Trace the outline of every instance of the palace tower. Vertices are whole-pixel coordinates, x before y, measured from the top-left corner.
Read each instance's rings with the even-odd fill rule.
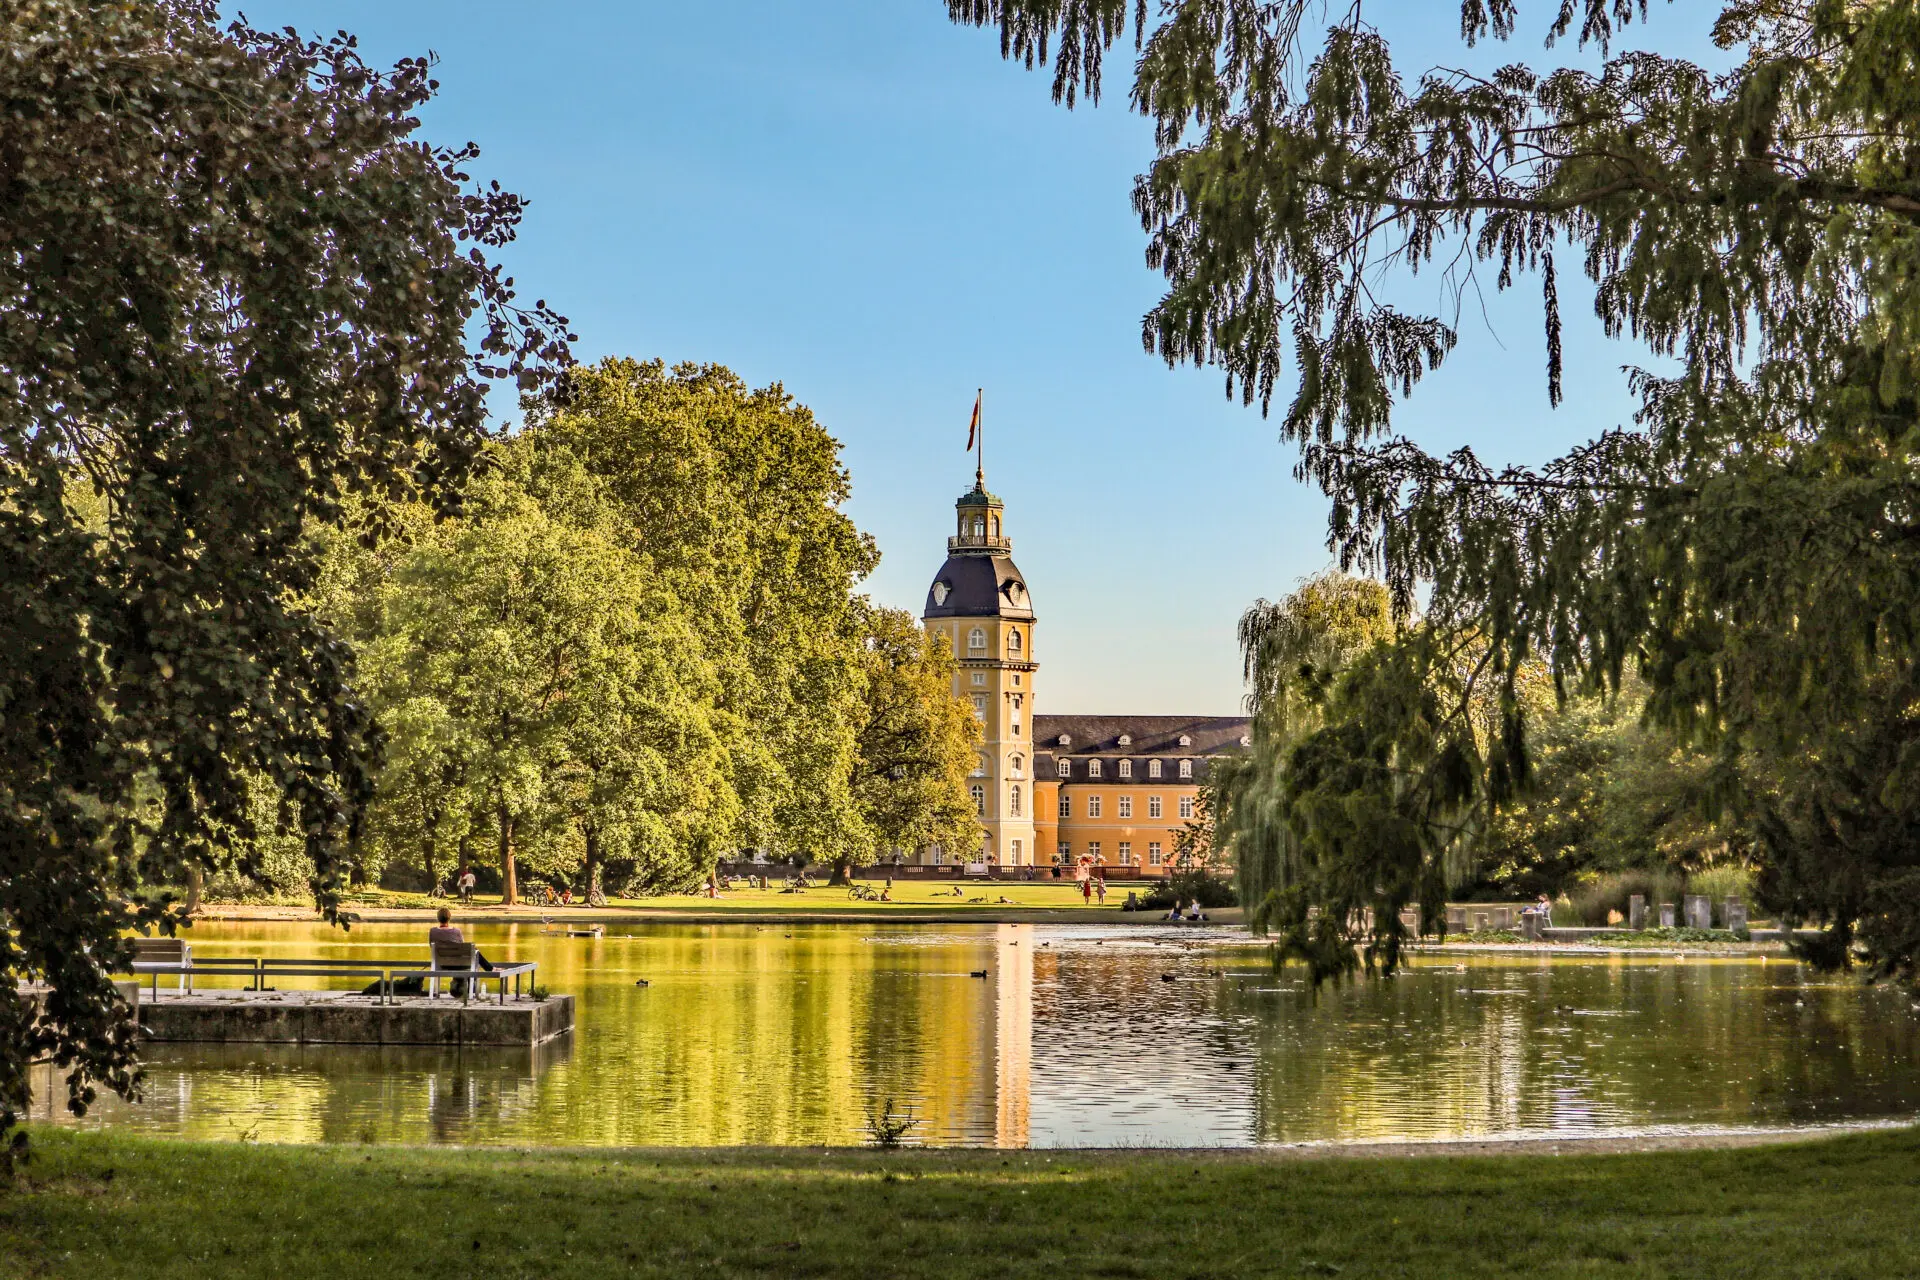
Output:
[[[951,851],[957,861],[992,860],[1003,866],[1028,866],[1036,863],[1035,813],[1032,774],[1032,715],[1037,664],[1033,636],[1035,619],[1024,579],[1011,557],[1011,542],[1003,528],[1003,502],[985,490],[983,472],[976,472],[976,486],[956,502],[956,532],[947,539],[948,556],[929,589],[922,620],[931,634],[943,636],[956,658],[955,691],[972,706],[983,727],[982,755],[968,784],[983,828],[979,851]]]

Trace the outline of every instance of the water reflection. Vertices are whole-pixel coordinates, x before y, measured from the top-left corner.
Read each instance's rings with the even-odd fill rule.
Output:
[[[535,1051],[181,1045],[155,1048],[144,1103],[103,1105],[86,1121],[214,1138],[603,1145],[860,1143],[886,1102],[916,1118],[909,1141],[983,1145],[1231,1144],[1792,1125],[1911,1115],[1920,1109],[1919,1024],[1900,993],[1815,977],[1782,961],[1478,957],[1463,964],[1424,962],[1395,979],[1314,992],[1229,935],[1080,927],[970,926],[931,929],[722,925],[622,928],[599,940],[544,937],[528,926],[473,929],[489,952],[540,959],[543,983],[579,999],[577,1032]],[[361,926],[345,937],[313,925],[201,926],[197,953],[392,954],[416,943],[418,929]],[[43,1086],[37,1113],[58,1120]]]

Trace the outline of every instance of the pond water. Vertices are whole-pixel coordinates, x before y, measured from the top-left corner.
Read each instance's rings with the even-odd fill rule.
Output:
[[[470,928],[489,956],[540,960],[542,983],[577,997],[577,1030],[537,1050],[402,1050],[354,1047],[154,1046],[142,1103],[103,1102],[83,1123],[212,1138],[574,1145],[842,1144],[864,1143],[885,1104],[914,1119],[907,1141],[986,1146],[1224,1145],[1506,1136],[1578,1136],[1903,1120],[1920,1113],[1920,1020],[1904,993],[1758,958],[1423,956],[1399,977],[1312,992],[1297,969],[1275,974],[1262,949],[1234,931],[1007,925],[908,927],[869,925],[612,926],[601,940],[539,936],[536,925]],[[418,926],[199,925],[191,932],[196,954],[406,955],[423,933]],[[41,1117],[61,1121],[44,1072],[35,1077]]]

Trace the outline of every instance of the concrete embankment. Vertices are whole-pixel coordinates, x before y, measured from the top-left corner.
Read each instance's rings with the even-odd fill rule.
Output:
[[[165,1042],[344,1044],[406,1046],[534,1046],[570,1031],[575,1023],[573,997],[553,994],[543,1000],[509,999],[505,1004],[477,997],[470,1003],[451,998],[404,998],[388,1003],[352,992],[204,992],[187,995],[162,991],[157,998],[147,994],[138,1009],[141,1027],[150,1040]]]

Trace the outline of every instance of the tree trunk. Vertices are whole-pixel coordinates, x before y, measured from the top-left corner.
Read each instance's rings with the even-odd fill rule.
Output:
[[[499,854],[503,883],[503,905],[509,906],[517,904],[517,886],[516,871],[512,845],[512,837],[514,822],[505,805],[501,803],[497,812],[499,827]]]
[[[435,865],[435,841],[430,828],[423,834],[422,847],[424,867],[428,881],[428,890],[430,894],[437,893],[440,888]]]
[[[184,907],[185,914],[190,918],[198,911],[204,891],[204,873],[198,866],[189,866],[187,870],[187,895]]]
[[[852,858],[845,856],[835,858],[833,870],[829,882],[830,886],[842,886],[851,884]]]
[[[585,849],[584,882],[582,889],[582,900],[591,904],[595,892],[598,870],[599,847],[596,828],[589,824],[584,830]]]

